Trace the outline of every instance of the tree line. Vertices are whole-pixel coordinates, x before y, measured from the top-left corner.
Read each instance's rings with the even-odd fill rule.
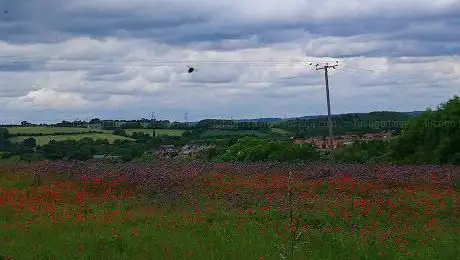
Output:
[[[80,140],[52,141],[48,144],[43,146],[37,146],[34,138],[28,138],[21,143],[12,143],[9,139],[11,135],[6,128],[0,128],[0,156],[5,157],[17,155],[26,160],[37,160],[41,158],[54,159],[71,159],[86,160],[92,158],[96,154],[107,154],[120,156],[126,161],[142,157],[145,153],[150,153],[161,145],[170,145],[181,146],[192,143],[215,144],[215,148],[202,154],[203,158],[220,161],[283,161],[316,160],[324,159],[321,153],[310,145],[296,146],[289,137],[272,134],[263,137],[253,136],[220,136],[203,138],[201,134],[214,125],[231,126],[228,120],[215,121],[211,120],[203,120],[180,137],[164,136],[159,137],[136,131],[131,137],[135,141],[125,140],[120,140],[110,143],[106,140],[94,140],[86,138]],[[346,122],[361,122],[374,120],[382,122],[386,121],[405,122],[402,126],[381,125],[378,130],[384,129],[389,130],[401,127],[399,137],[386,141],[355,142],[357,143],[340,149],[334,153],[334,159],[343,162],[357,162],[361,163],[382,161],[387,162],[410,164],[460,164],[460,98],[456,96],[445,103],[440,104],[435,110],[429,109],[417,116],[401,115],[401,113],[385,112],[368,113],[363,116],[350,114],[337,117],[344,132],[348,131]],[[294,124],[280,123],[280,127],[301,131],[302,120],[298,120]],[[114,129],[113,134],[126,136],[123,125]],[[268,129],[268,125],[256,123],[262,129]],[[322,119],[304,119],[311,123]],[[334,133],[341,133],[335,127]],[[250,125],[255,122],[243,122]],[[133,125],[125,126],[132,129]],[[238,124],[237,127],[247,127]]]
[[[417,117],[410,118],[398,137],[390,141],[375,141],[367,143],[358,143],[352,146],[345,148],[338,152],[337,159],[347,162],[356,162],[385,161],[404,164],[460,164],[460,100],[458,96],[454,96],[453,98],[446,102],[439,105],[436,110],[428,109]]]

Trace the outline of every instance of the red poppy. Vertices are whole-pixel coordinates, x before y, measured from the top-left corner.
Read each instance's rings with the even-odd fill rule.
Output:
[[[264,212],[267,211],[271,210],[272,208],[272,206],[270,205],[266,205],[260,208],[260,210]]]
[[[132,236],[137,237],[139,236],[140,232],[141,231],[137,228],[133,228],[131,232]]]

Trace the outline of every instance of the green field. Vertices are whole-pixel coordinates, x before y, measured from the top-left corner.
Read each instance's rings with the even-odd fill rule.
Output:
[[[126,137],[114,135],[106,133],[90,133],[86,134],[65,135],[47,136],[24,136],[9,138],[13,142],[21,142],[26,139],[30,137],[32,137],[36,139],[38,145],[44,145],[48,143],[52,140],[58,141],[71,140],[79,140],[85,138],[91,138],[95,140],[100,139],[108,140],[111,143],[116,140],[133,140],[133,139]]]
[[[268,134],[259,131],[253,130],[240,130],[236,131],[226,130],[210,130],[205,132],[200,136],[205,137],[209,137],[228,136],[232,136],[230,135],[239,136],[253,135],[260,136],[265,136]]]
[[[286,135],[291,135],[292,133],[286,130],[278,128],[271,128],[272,132],[275,133]]]
[[[112,134],[112,130],[104,130],[96,128],[87,128],[65,127],[12,127],[7,130],[12,134],[26,134],[29,136],[21,136],[9,138],[13,142],[21,142],[27,138],[32,137],[36,139],[38,145],[44,145],[48,143],[52,140],[60,141],[67,140],[77,140],[88,137],[94,139],[105,139],[112,143],[115,140],[123,139],[128,140],[134,140],[128,137],[117,136]],[[181,136],[185,130],[175,129],[155,129],[156,136]],[[153,131],[150,129],[126,129],[125,131],[128,136],[130,136],[135,132],[142,132],[151,135]],[[56,135],[40,136],[35,134],[54,134],[57,133],[67,133],[70,135]],[[101,133],[92,133],[84,134],[81,132],[89,132],[92,131],[96,131]]]
[[[182,136],[185,131],[186,130],[176,129],[155,129],[156,136]],[[152,135],[152,129],[125,129],[126,134],[129,136],[136,132],[140,132]]]
[[[41,133],[45,134],[62,133],[77,133],[95,131],[104,132],[104,130],[87,128],[67,127],[11,127],[6,129],[12,134],[32,134]]]

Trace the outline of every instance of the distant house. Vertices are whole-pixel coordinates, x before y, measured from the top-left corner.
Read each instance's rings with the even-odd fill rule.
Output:
[[[155,154],[157,157],[164,158],[170,158],[174,157],[178,155],[180,151],[181,150],[173,145],[162,145],[156,150]]]
[[[334,137],[333,145],[332,145],[334,149],[342,147],[346,145],[350,145],[357,141],[362,141],[366,142],[376,140],[387,140],[391,138],[393,134],[390,132],[383,132],[379,133],[366,133],[361,135],[354,134],[338,136]],[[329,149],[331,145],[329,139],[325,137],[313,137],[306,139],[300,139],[292,138],[294,144],[301,145],[306,144],[310,144],[322,150],[325,149]]]
[[[334,149],[345,146],[344,145],[344,141],[342,140],[338,140],[334,139],[332,143],[332,148],[331,145],[331,141],[327,138],[312,138],[305,140],[305,143],[310,144],[311,144],[319,149],[327,149],[334,148]]]
[[[105,156],[107,155],[93,155],[93,159],[97,160],[101,160],[105,159]]]
[[[344,143],[354,143],[356,141],[360,140],[360,136],[356,134],[349,134],[351,135],[346,135],[340,136],[340,139],[344,141]]]
[[[96,160],[105,160],[114,161],[118,161],[122,160],[122,157],[121,156],[105,155],[93,155],[93,159]]]
[[[382,132],[378,133],[369,133],[363,134],[362,138],[359,139],[362,141],[366,141],[379,140],[383,140],[390,139],[392,136],[392,132]]]
[[[191,157],[195,156],[204,151],[211,149],[215,147],[215,145],[197,145],[194,144],[190,145],[186,145],[182,147],[176,147],[173,145],[163,145],[158,148],[154,153],[156,157],[163,158],[172,158],[177,156],[182,157]]]
[[[194,145],[186,145],[182,147],[179,153],[179,156],[186,156],[191,157],[189,156],[194,156],[202,152],[210,149],[215,148],[215,145],[198,145],[192,144]]]
[[[298,145],[309,144],[310,144],[321,150],[325,149],[329,149],[331,145],[331,143],[328,138],[314,137],[313,138],[305,139],[293,139],[293,143]],[[342,147],[345,145],[343,140],[333,140],[333,148],[337,148]]]

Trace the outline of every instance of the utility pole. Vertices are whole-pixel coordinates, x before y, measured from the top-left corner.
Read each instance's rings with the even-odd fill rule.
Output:
[[[0,151],[4,150],[3,149],[4,137],[3,129],[0,129]],[[7,129],[6,127],[5,129]]]
[[[326,93],[327,99],[328,119],[329,136],[330,148],[332,152],[334,148],[334,139],[332,127],[332,120],[330,102],[329,80],[328,77],[328,72],[329,68],[336,69],[338,65],[338,60],[335,65],[329,65],[327,62],[325,66],[320,66],[320,64],[316,64],[316,70],[324,70],[325,74],[324,73],[325,77]]]
[[[155,136],[155,132],[154,121],[156,121],[155,114],[155,112],[152,112],[151,118],[152,134],[152,138],[156,137]]]
[[[155,112],[152,112],[151,117],[152,136],[152,157],[156,156],[155,155],[155,146],[154,148],[155,132],[154,121],[156,121],[155,116]]]

